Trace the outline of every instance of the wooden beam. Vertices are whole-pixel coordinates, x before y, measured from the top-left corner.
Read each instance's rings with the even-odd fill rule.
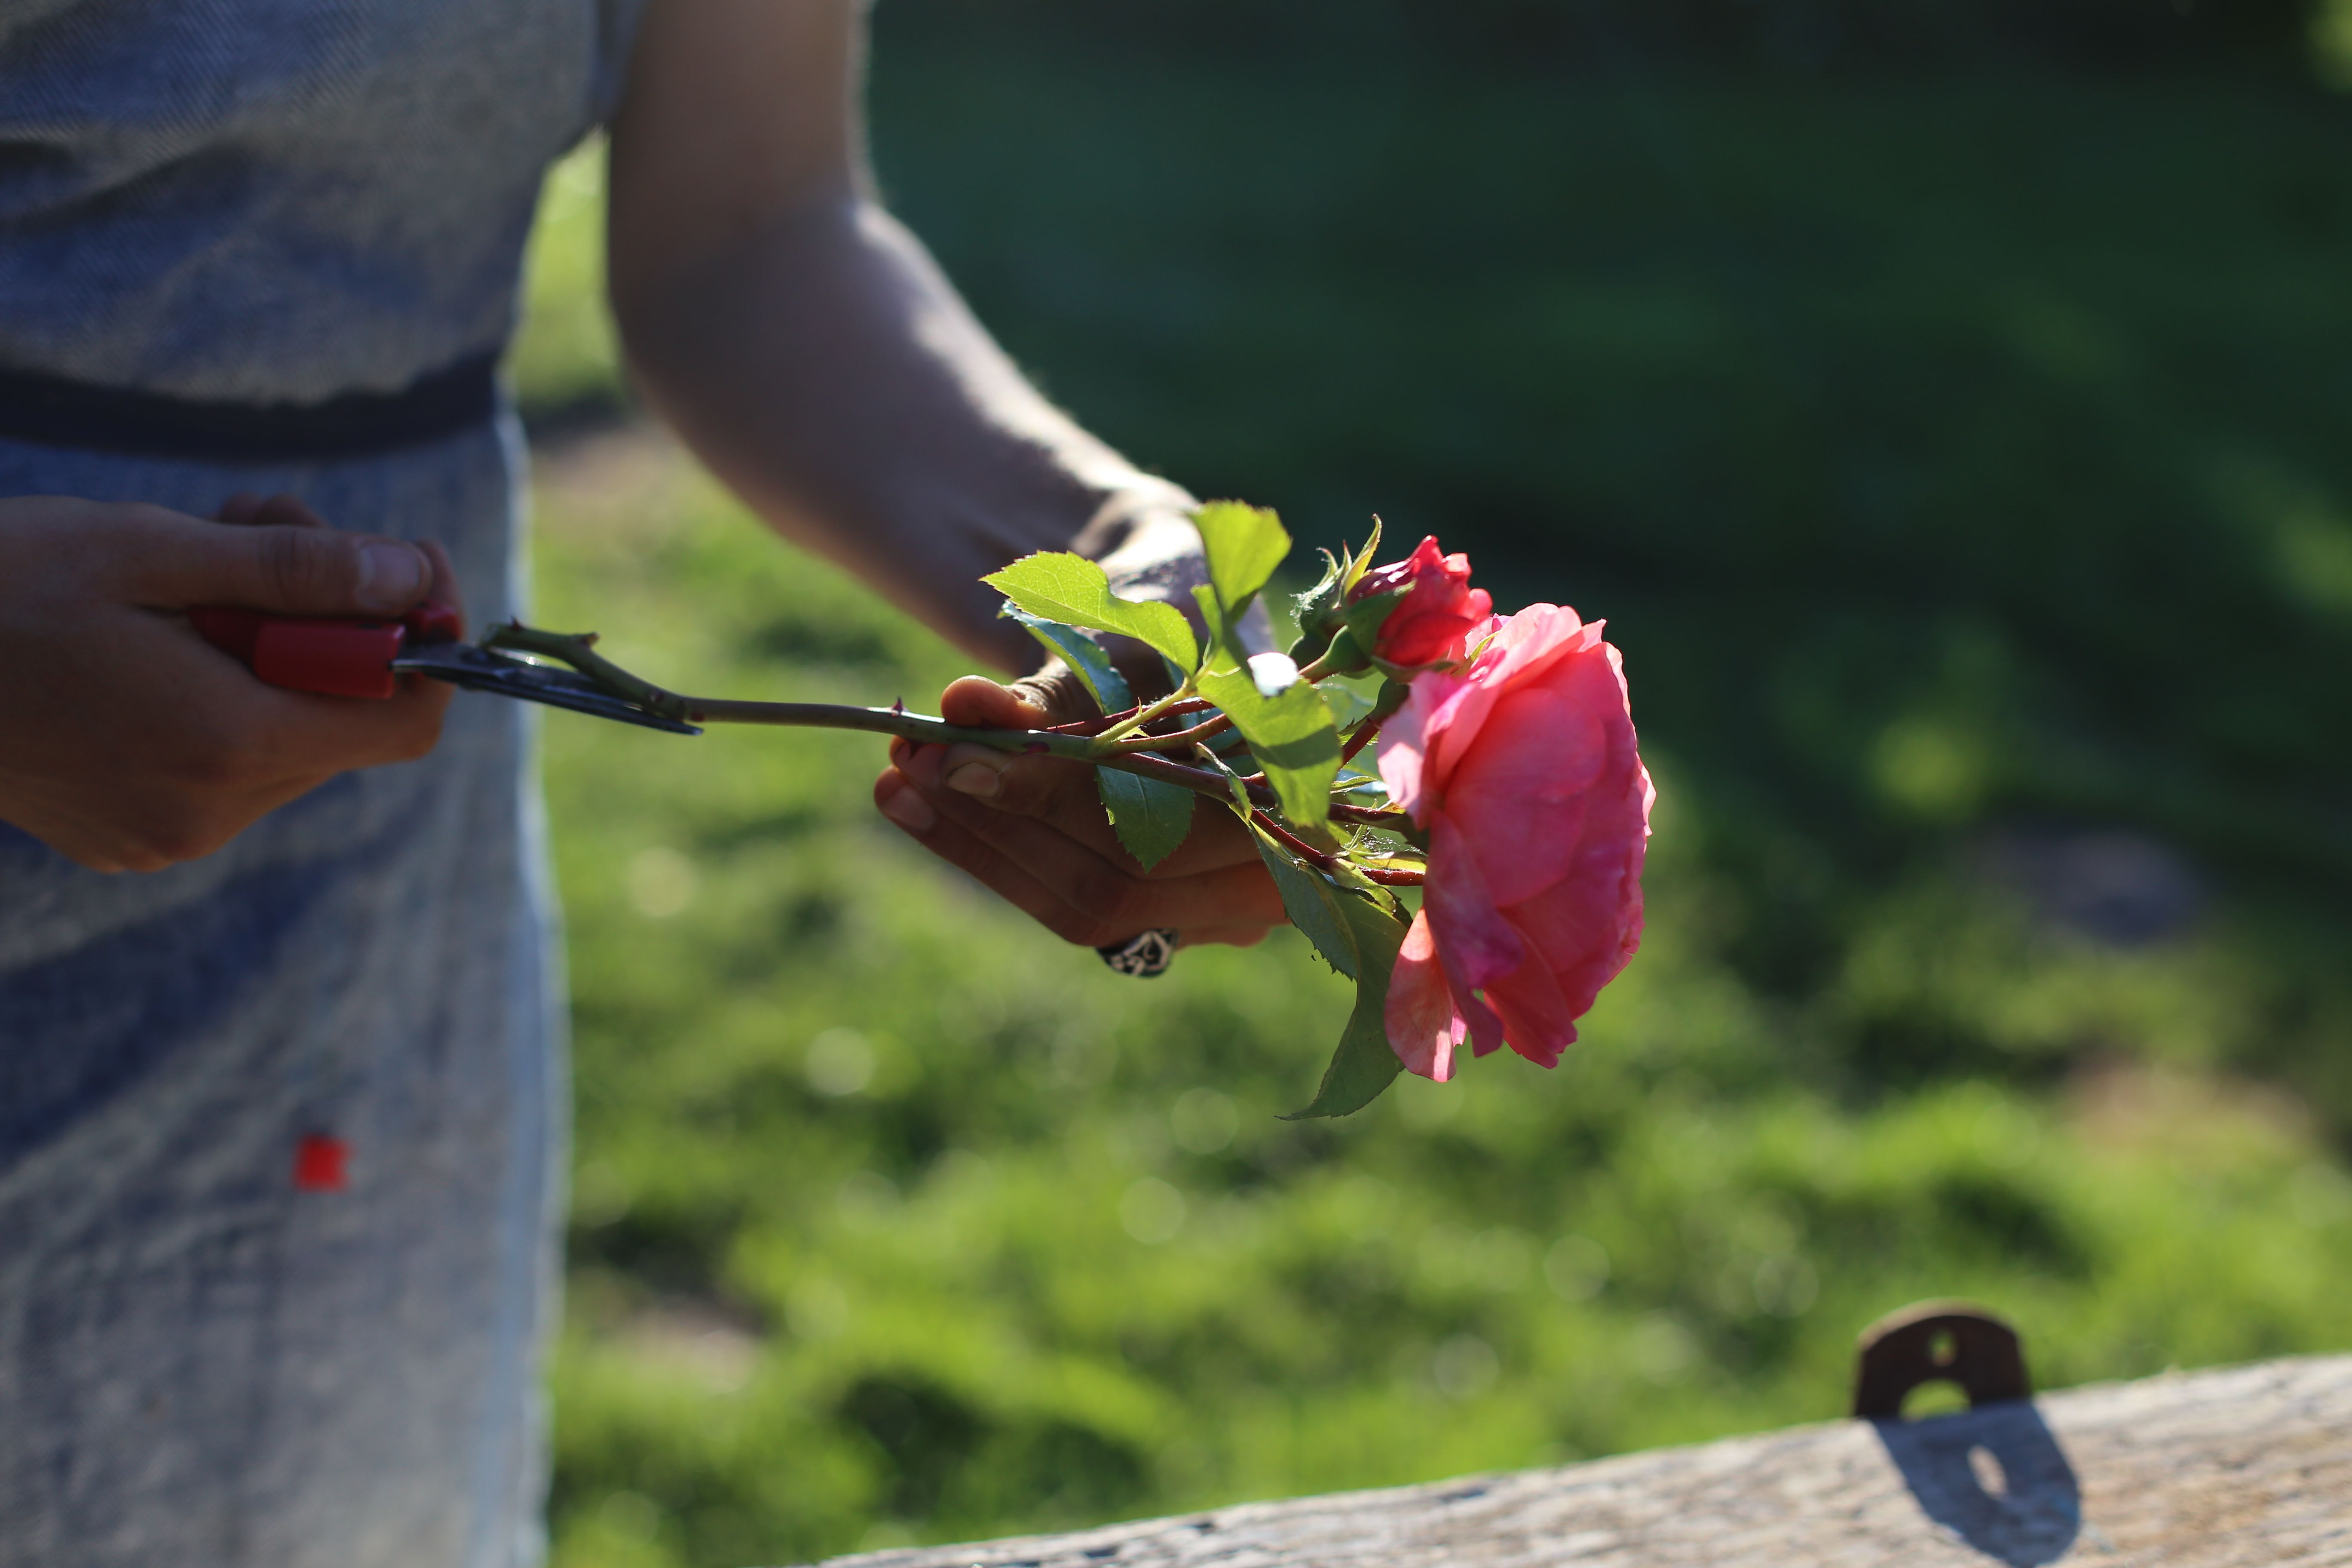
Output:
[[[1409,1488],[1239,1506],[1189,1516],[966,1546],[910,1548],[834,1560],[860,1568],[1100,1568],[1107,1563],[1169,1568],[1979,1568],[2067,1563],[2118,1568],[2352,1564],[2352,1356],[2291,1360],[2077,1389],[1909,1424],[1846,1421],[1544,1470],[1472,1478]]]

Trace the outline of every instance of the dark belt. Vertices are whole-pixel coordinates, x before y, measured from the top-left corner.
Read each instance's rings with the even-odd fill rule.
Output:
[[[487,423],[498,408],[495,353],[465,359],[394,393],[349,393],[317,403],[247,404],[184,399],[149,392],[98,386],[41,373],[0,369],[0,437],[45,445],[152,457],[262,462],[359,458],[437,441]]]

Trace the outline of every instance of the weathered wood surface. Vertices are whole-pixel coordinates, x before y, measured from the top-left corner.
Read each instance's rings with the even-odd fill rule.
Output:
[[[2352,1356],[2293,1360],[2087,1388],[1910,1424],[1837,1423],[1570,1466],[1394,1489],[1240,1506],[1192,1516],[958,1547],[905,1549],[835,1560],[862,1568],[1548,1568],[1551,1565],[1795,1568],[2076,1563],[2127,1568],[2352,1564]]]

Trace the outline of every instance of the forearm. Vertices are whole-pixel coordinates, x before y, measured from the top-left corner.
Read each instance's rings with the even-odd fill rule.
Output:
[[[1129,597],[1162,597],[1190,608],[1189,588],[1202,579],[1186,492],[1139,470],[1044,400],[990,339],[915,238],[871,202],[848,189],[755,228],[689,265],[615,281],[615,304],[635,377],[647,398],[718,475],[784,535],[842,563],[975,656],[1013,670],[1035,664],[1034,644],[997,614],[999,597],[976,579],[1032,551],[1072,549],[1104,562]]]

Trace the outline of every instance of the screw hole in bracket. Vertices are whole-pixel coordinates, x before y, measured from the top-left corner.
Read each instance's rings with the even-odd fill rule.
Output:
[[[2030,1398],[2032,1390],[2017,1333],[2004,1320],[1968,1301],[1919,1302],[1881,1318],[1859,1336],[1852,1415],[1862,1419],[1899,1420],[1906,1395],[1922,1384],[1942,1380],[1957,1384],[1974,1408],[1998,1402]]]

